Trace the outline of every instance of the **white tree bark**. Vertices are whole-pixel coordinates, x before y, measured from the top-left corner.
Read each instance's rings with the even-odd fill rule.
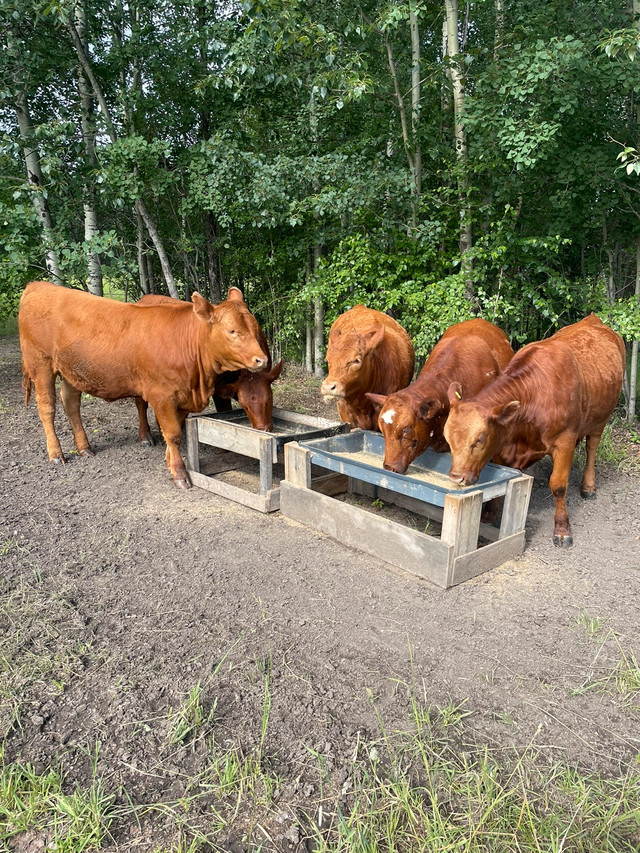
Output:
[[[54,246],[54,232],[52,219],[44,191],[45,184],[41,168],[38,150],[34,141],[35,137],[33,126],[29,110],[27,96],[24,90],[20,88],[15,97],[15,107],[23,148],[28,184],[29,182],[31,200],[41,225],[45,250],[45,261],[49,276],[52,282],[59,285],[63,283],[57,251]]]
[[[473,299],[473,285],[469,275],[470,271],[469,261],[465,257],[472,245],[472,233],[468,197],[468,176],[467,172],[468,148],[466,130],[463,119],[464,102],[465,98],[464,79],[459,62],[460,55],[458,30],[459,26],[458,0],[445,0],[447,43],[447,54],[450,60],[450,76],[452,87],[454,114],[454,141],[458,170],[459,224],[459,247],[462,260],[462,268],[465,273],[467,298]]]

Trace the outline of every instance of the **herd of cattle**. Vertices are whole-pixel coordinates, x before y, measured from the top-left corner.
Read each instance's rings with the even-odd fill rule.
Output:
[[[320,393],[336,400],[340,418],[354,427],[381,431],[385,440],[384,468],[403,474],[425,449],[452,453],[450,479],[461,487],[474,484],[487,461],[523,469],[549,454],[554,462],[549,484],[556,503],[553,543],[566,547],[573,544],[565,498],[575,447],[586,436],[586,463],[581,486],[582,497],[595,497],[595,455],[605,425],[619,399],[625,368],[625,351],[622,339],[593,314],[546,339],[526,346],[514,354],[504,331],[480,318],[452,325],[437,343],[413,384],[414,352],[409,336],[393,318],[360,304],[341,315],[331,327],[327,352],[328,372]],[[93,456],[80,416],[82,392],[110,401],[133,396],[138,410],[140,441],[152,443],[146,408],[152,405],[166,444],[166,463],[177,487],[189,488],[191,484],[179,449],[186,415],[204,410],[212,396],[218,410],[229,409],[234,398],[243,406],[255,429],[272,429],[272,383],[279,377],[284,362],[273,366],[266,338],[237,288],[231,288],[226,300],[214,306],[196,292],[191,303],[158,296],[146,296],[137,303],[122,303],[44,282],[30,282],[23,293],[18,317],[26,404],[33,385],[51,462],[65,462],[54,427],[56,376],[61,378],[60,395],[80,456]]]

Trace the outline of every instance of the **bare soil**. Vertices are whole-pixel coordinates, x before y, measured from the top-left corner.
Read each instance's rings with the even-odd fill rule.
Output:
[[[300,814],[316,814],[322,783],[339,794],[360,741],[380,737],[380,719],[388,732],[408,728],[411,691],[433,708],[464,703],[466,735],[494,750],[535,748],[548,763],[560,760],[606,777],[622,777],[640,754],[640,695],[615,681],[621,660],[640,659],[640,476],[599,465],[597,501],[580,500],[580,470],[574,464],[568,501],[575,547],[561,551],[552,545],[553,502],[548,488],[549,460],[529,470],[535,476],[524,555],[447,592],[275,514],[265,515],[197,489],[177,491],[167,472],[161,440],[149,450],[138,443],[135,408],[130,400],[109,404],[88,397],[83,403],[84,423],[96,454],[91,460],[77,457],[63,411],[55,422],[68,460],[65,466],[50,466],[36,406],[25,409],[17,337],[0,339],[0,596],[4,602],[0,640],[18,653],[0,666],[0,737],[4,737],[6,762],[32,762],[38,772],[59,764],[69,785],[88,786],[97,773],[122,806],[185,802],[211,756],[207,736],[174,742],[176,713],[199,684],[207,717],[200,727],[221,745],[235,743],[248,755],[259,750],[280,783],[261,821],[263,850],[305,850]],[[159,807],[144,818],[114,821],[110,850],[156,850],[174,844],[176,828]],[[290,368],[274,387],[276,405],[336,419],[334,407],[323,405],[314,383]],[[245,851],[247,815],[239,815],[213,850]],[[210,821],[212,804],[202,798],[184,821]],[[30,849],[14,838],[5,849]]]

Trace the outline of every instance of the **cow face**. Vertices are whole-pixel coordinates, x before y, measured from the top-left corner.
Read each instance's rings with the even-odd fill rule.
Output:
[[[236,399],[242,407],[249,418],[254,429],[264,431],[273,431],[273,395],[271,385],[280,376],[284,363],[283,359],[269,371],[264,371],[253,373],[242,371],[239,377],[235,382],[215,386],[215,394],[225,399]]]
[[[482,469],[499,450],[505,438],[505,430],[515,417],[520,405],[518,401],[511,401],[505,404],[484,407],[472,402],[466,402],[461,399],[461,386],[457,383],[452,383],[449,389],[450,412],[444,427],[444,435],[451,449],[452,461],[449,476],[453,481],[462,486],[468,486],[476,483]]]
[[[417,403],[400,393],[387,396],[367,393],[366,397],[379,409],[378,426],[384,437],[385,443],[385,453],[383,468],[403,475],[411,463],[433,443],[437,422],[443,411],[442,404],[437,399],[421,401]]]
[[[350,394],[360,392],[370,386],[368,381],[369,367],[369,356],[383,340],[385,328],[381,323],[359,334],[350,331],[343,334],[341,328],[332,328],[326,357],[329,369],[328,374],[321,387],[321,393],[325,399],[341,399]]]
[[[241,369],[246,369],[252,372],[260,371],[267,366],[268,358],[259,341],[262,334],[256,319],[248,311],[241,292],[236,288],[230,288],[228,299],[214,306],[196,292],[192,294],[193,311],[202,324],[206,341],[205,347],[213,369],[216,373]]]

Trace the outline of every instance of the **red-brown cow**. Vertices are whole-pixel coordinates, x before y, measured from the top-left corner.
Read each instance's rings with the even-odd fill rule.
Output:
[[[619,399],[625,367],[625,349],[621,338],[593,315],[560,330],[549,339],[527,345],[514,356],[501,375],[470,400],[460,400],[461,386],[454,382],[449,389],[450,414],[443,430],[452,452],[451,479],[461,485],[474,485],[483,466],[491,459],[498,463],[523,469],[549,454],[553,461],[550,488],[556,502],[553,544],[569,548],[573,543],[566,505],[566,494],[569,472],[577,443],[586,436],[586,462],[581,485],[581,495],[585,498],[596,497],[595,455],[604,427]]]
[[[409,384],[414,368],[414,350],[410,339],[405,330],[394,320],[386,314],[362,305],[357,305],[336,319],[330,330],[327,357],[329,372],[321,387],[322,397],[336,399],[340,420],[364,429],[377,429],[377,409],[366,396],[367,392],[389,394]]]
[[[284,363],[284,358],[278,364],[273,366],[266,337],[260,328],[258,335],[258,342],[267,356],[267,365],[262,371],[254,372],[244,369],[239,371],[225,372],[216,377],[213,395],[214,403],[218,412],[231,411],[231,400],[237,400],[249,418],[254,429],[264,431],[273,430],[273,395],[271,385],[280,376]],[[141,398],[136,398],[139,423],[138,431],[141,442],[150,445],[154,444],[147,417],[148,404]],[[167,296],[155,295],[144,295],[136,304],[145,306],[161,304],[180,305],[189,304]]]
[[[260,331],[257,321],[249,312],[239,289],[231,288],[227,300],[214,306],[197,293],[192,296],[193,305],[161,305],[142,307],[132,303],[123,303],[43,282],[32,282],[26,287],[21,299],[18,318],[26,399],[28,403],[33,382],[39,412],[45,431],[49,457],[52,462],[64,462],[64,456],[54,428],[56,375],[62,379],[60,396],[71,425],[78,452],[84,456],[93,456],[80,416],[80,399],[83,392],[110,401],[127,397],[140,397],[153,407],[165,440],[167,465],[177,486],[184,489],[191,486],[180,452],[182,426],[188,413],[202,411],[212,394],[216,377],[224,371],[241,369],[262,370],[268,362],[258,339]]]
[[[442,336],[433,349],[417,379],[409,386],[388,396],[370,393],[366,395],[379,410],[378,426],[385,439],[384,469],[403,474],[417,457],[430,447],[440,453],[450,449],[443,435],[443,427],[449,412],[448,388],[453,381],[461,382],[466,396],[472,396],[497,377],[514,355],[505,332],[484,319],[472,319],[451,326]]]

